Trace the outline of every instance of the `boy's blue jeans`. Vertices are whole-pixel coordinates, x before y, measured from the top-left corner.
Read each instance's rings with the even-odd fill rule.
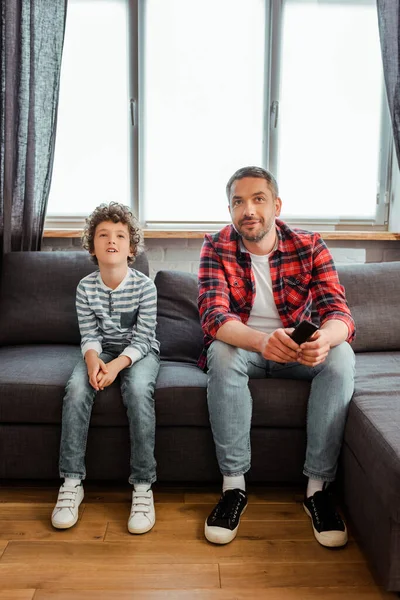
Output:
[[[252,400],[248,386],[248,378],[282,378],[307,380],[312,381],[307,412],[307,447],[303,473],[308,477],[329,482],[334,480],[343,437],[348,408],[354,389],[354,375],[355,357],[350,345],[345,342],[331,349],[325,362],[313,368],[296,363],[280,364],[264,359],[261,354],[240,349],[215,339],[208,350],[208,406],[218,462],[221,473],[228,476],[241,475],[249,471],[251,458],[250,439],[250,432],[252,413]]]
[[[153,394],[159,369],[159,356],[150,350],[148,355],[119,373],[122,399],[127,411],[131,449],[129,482],[133,484],[142,483],[153,483],[156,479],[156,462],[154,456],[155,432],[155,412]],[[67,384],[63,405],[59,468],[61,477],[84,479],[86,475],[85,464],[85,456],[88,431],[93,404],[97,393],[89,383],[86,364],[82,357],[74,370]],[[117,357],[125,347],[116,346],[103,350],[100,358],[106,363]]]

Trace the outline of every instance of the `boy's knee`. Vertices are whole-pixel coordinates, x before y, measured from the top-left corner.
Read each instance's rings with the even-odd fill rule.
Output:
[[[152,399],[154,391],[154,386],[153,382],[145,381],[141,381],[140,379],[134,380],[133,379],[129,381],[122,384],[121,388],[122,394],[125,398],[126,402],[132,405],[142,402],[145,398]]]

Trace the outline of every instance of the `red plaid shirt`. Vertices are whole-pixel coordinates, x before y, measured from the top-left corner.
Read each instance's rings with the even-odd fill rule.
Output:
[[[341,320],[347,325],[349,332],[347,341],[351,342],[355,335],[354,321],[346,302],[344,289],[341,285],[330,252],[318,233],[290,229],[285,223],[276,218],[278,242],[276,250],[271,253],[269,260],[274,299],[283,327],[295,327],[301,320],[311,320],[312,304],[318,312],[321,325],[329,319]],[[204,348],[197,365],[204,370],[206,366],[207,348],[215,338],[219,327],[229,320],[239,320],[246,324],[255,298],[255,282],[249,254],[240,250],[240,242],[241,238],[231,224],[214,235],[206,234],[201,253],[199,272],[199,292],[198,303],[202,328],[204,333]]]

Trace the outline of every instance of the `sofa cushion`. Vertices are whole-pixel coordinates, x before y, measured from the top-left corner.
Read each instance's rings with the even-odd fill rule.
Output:
[[[356,338],[352,345],[355,352],[400,350],[400,312],[398,307],[400,295],[400,262],[391,262],[389,263],[374,263],[343,265],[338,265],[338,271],[341,283],[345,287],[346,297],[356,324]]]
[[[400,352],[380,353],[360,353],[356,355],[356,369],[355,392],[349,410],[345,433],[345,443],[364,472],[368,474],[369,481],[388,512],[396,521],[400,522],[400,373]]]
[[[201,329],[197,304],[198,287],[197,282],[197,276],[189,273],[173,271],[160,271],[156,274],[155,281],[158,297],[157,318],[158,322],[156,336],[161,346],[161,356],[162,360],[196,363],[201,353],[203,345],[203,334]]]
[[[4,255],[0,291],[0,345],[15,344],[48,343],[79,344],[80,338],[75,307],[75,296],[77,284],[83,277],[97,269],[87,253],[82,251],[70,252],[14,252]],[[140,255],[135,263],[134,267],[148,275],[148,263],[145,255]]]
[[[25,423],[60,424],[63,398],[66,384],[80,355],[79,347],[68,345],[19,345],[0,348],[0,423]],[[209,427],[206,390],[207,377],[196,365],[166,361],[162,362],[154,396],[156,408],[157,427],[176,426]],[[253,427],[305,428],[307,404],[310,384],[304,381],[252,379],[250,385],[253,401]],[[126,412],[121,400],[118,380],[96,396],[91,421],[91,427],[127,426]]]

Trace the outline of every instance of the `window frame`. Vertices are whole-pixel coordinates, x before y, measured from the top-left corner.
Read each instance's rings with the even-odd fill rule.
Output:
[[[194,231],[220,228],[230,222],[228,212],[226,221],[179,222],[167,221],[143,221],[141,217],[144,213],[144,200],[141,193],[143,186],[143,169],[141,163],[144,152],[144,110],[145,104],[144,89],[144,54],[145,42],[144,38],[146,10],[146,0],[127,0],[129,41],[130,76],[129,83],[131,128],[130,139],[130,183],[132,208],[145,229]],[[362,218],[352,219],[332,219],[326,218],[284,219],[289,225],[324,231],[389,231],[390,205],[393,200],[393,173],[394,141],[384,82],[382,77],[381,134],[379,160],[379,187],[377,191],[377,205],[375,219]],[[286,0],[264,0],[265,22],[269,24],[265,36],[264,63],[265,67],[264,94],[264,125],[262,145],[263,167],[276,173],[279,129],[279,110],[281,47],[283,20],[283,5]],[[45,229],[81,229],[84,223],[84,217],[73,216],[56,216],[49,214],[45,220]],[[369,2],[371,0],[352,0],[355,4]],[[335,4],[343,0],[323,0]]]

